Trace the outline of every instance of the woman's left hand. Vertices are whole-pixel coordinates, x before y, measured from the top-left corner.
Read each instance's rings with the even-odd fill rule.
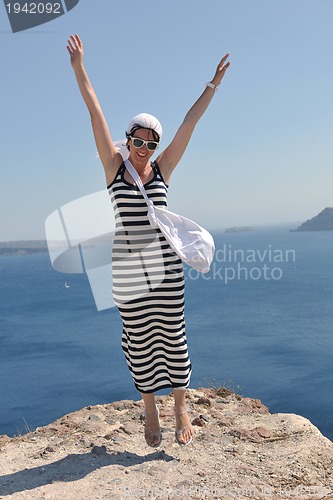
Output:
[[[230,53],[228,52],[221,60],[217,67],[216,72],[211,82],[216,86],[220,85],[221,81],[224,76],[227,69],[230,65],[230,61],[226,63],[227,58],[229,57]]]

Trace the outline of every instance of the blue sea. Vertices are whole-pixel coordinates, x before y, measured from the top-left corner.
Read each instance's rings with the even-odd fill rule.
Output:
[[[333,440],[332,388],[333,384],[333,232],[289,232],[289,228],[261,228],[253,232],[215,233],[216,253],[210,272],[204,276],[186,267],[186,299],[185,312],[189,351],[193,366],[191,387],[224,385],[244,396],[260,399],[273,412],[296,413],[308,418],[329,438]],[[16,435],[49,423],[67,413],[89,405],[100,404],[123,399],[141,399],[131,380],[120,345],[122,323],[116,308],[97,311],[86,274],[63,274],[53,270],[47,254],[22,256],[0,257],[0,434]]]

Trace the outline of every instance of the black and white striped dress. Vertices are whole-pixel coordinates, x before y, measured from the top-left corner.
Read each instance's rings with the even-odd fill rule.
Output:
[[[112,254],[113,280],[113,296],[123,321],[122,348],[136,387],[141,393],[149,393],[168,387],[184,389],[188,386],[191,373],[191,363],[188,355],[184,316],[184,275],[181,261],[171,248],[159,230],[151,228],[147,214],[147,205],[138,187],[128,182],[124,177],[126,167],[122,163],[114,180],[108,187],[116,219],[116,232]],[[156,162],[152,163],[154,177],[144,185],[146,193],[156,206],[167,206],[167,188]]]

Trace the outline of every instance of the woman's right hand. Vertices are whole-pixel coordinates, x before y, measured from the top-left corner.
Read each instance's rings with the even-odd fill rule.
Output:
[[[230,65],[230,61],[226,63],[227,58],[229,57],[230,53],[228,52],[221,60],[216,70],[214,77],[211,82],[217,87],[220,85],[223,78],[227,69]]]
[[[78,66],[83,64],[84,55],[83,46],[80,37],[76,34],[75,36],[71,35],[69,39],[68,40],[67,50],[70,55],[70,59],[72,67],[74,68]]]

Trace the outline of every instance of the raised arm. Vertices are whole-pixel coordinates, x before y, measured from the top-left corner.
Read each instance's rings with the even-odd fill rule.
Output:
[[[225,63],[230,54],[228,52],[221,60],[217,67],[214,77],[211,81],[212,87],[207,86],[204,91],[185,116],[184,120],[169,146],[158,156],[157,161],[165,180],[168,183],[172,172],[180,160],[188,144],[194,129],[197,123],[208,107],[212,99],[217,88],[220,84],[225,73],[230,64],[230,62]]]
[[[71,64],[74,71],[81,94],[90,113],[93,131],[98,152],[104,168],[106,177],[107,185],[113,180],[117,170],[122,162],[122,158],[118,151],[114,145],[110,134],[108,126],[96,95],[83,65],[84,55],[82,41],[78,35],[71,35],[68,41],[67,49],[70,56]]]

